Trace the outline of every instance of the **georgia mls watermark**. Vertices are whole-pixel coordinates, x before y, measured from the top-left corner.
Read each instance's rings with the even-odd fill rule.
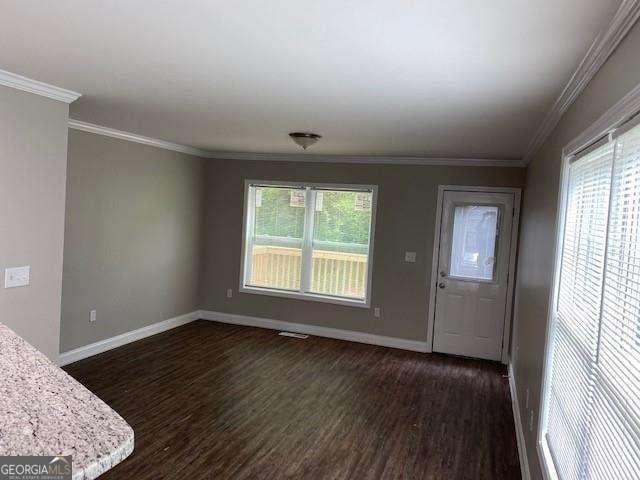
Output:
[[[72,456],[0,456],[0,480],[72,480]]]

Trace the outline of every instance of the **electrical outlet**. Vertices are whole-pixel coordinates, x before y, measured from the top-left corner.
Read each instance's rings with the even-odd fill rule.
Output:
[[[528,409],[529,407],[529,405],[530,391],[528,386],[526,390],[525,403],[525,408]]]
[[[531,410],[530,411],[529,428],[530,432],[533,432],[534,426],[534,412],[535,411]]]
[[[232,298],[233,296],[233,290],[231,289],[227,289],[226,292],[226,297],[228,298]]]
[[[381,318],[382,314],[382,310],[381,307],[374,307],[373,311],[374,317],[379,318]]]
[[[93,310],[90,310],[90,317],[89,322],[95,322],[97,319],[97,312],[95,309],[91,309]]]

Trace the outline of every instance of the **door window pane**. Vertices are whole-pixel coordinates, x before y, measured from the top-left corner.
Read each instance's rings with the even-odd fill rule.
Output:
[[[365,192],[320,190],[316,192],[316,204],[313,236],[311,292],[326,295],[364,299],[366,290],[370,237],[372,192]]]
[[[253,286],[267,287],[281,289],[296,290],[300,288],[302,250],[305,216],[305,200],[307,192],[303,189],[295,189],[275,187],[251,187],[254,205],[253,212],[253,226],[248,226],[253,233],[249,241],[251,265],[249,284]]]
[[[450,275],[456,277],[491,281],[494,277],[494,271],[496,239],[499,211],[498,206],[473,205],[455,206],[454,213],[452,240],[452,247],[450,259]]]

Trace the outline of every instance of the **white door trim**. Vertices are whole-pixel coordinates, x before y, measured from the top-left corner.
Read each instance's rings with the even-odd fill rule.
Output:
[[[433,243],[432,266],[430,275],[427,279],[429,295],[427,321],[427,351],[432,353],[434,332],[436,288],[432,288],[437,279],[440,248],[440,232],[441,228],[443,199],[445,191],[458,191],[492,193],[510,193],[514,195],[514,209],[511,240],[509,261],[507,291],[507,303],[505,311],[501,359],[504,364],[508,364],[509,354],[509,347],[512,323],[513,302],[515,283],[515,272],[517,253],[519,220],[520,216],[521,188],[447,185],[439,185],[437,195],[435,230]]]

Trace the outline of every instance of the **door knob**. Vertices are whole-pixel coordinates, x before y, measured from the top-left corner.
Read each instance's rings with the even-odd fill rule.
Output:
[[[445,284],[444,282],[440,282],[438,285],[438,286],[440,289],[444,289],[445,288]]]

